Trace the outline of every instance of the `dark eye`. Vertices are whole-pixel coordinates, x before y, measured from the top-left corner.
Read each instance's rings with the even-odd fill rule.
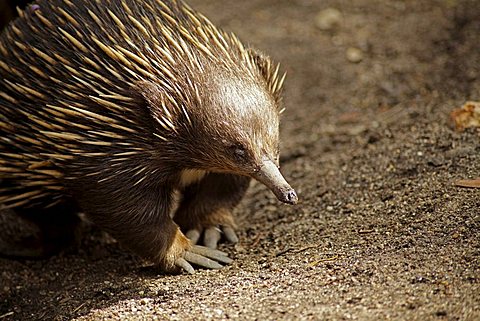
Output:
[[[237,147],[234,152],[237,157],[244,158],[246,155],[246,153],[244,149],[243,148],[239,148]]]
[[[246,159],[247,155],[247,153],[245,147],[240,144],[235,144],[230,147],[233,154],[236,159],[239,160],[243,161]]]

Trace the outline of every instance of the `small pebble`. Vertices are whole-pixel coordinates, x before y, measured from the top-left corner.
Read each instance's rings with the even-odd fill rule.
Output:
[[[342,18],[342,15],[340,11],[334,8],[328,8],[323,10],[318,13],[315,19],[315,26],[321,30],[329,30],[333,29],[338,26],[341,22]]]
[[[358,63],[363,60],[363,53],[360,49],[353,47],[349,47],[346,52],[346,56],[348,60],[349,61],[353,63]]]

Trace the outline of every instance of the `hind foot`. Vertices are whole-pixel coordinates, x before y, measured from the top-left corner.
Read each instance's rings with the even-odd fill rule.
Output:
[[[222,238],[231,243],[238,243],[238,238],[235,231],[236,226],[231,211],[224,208],[222,208],[200,218],[193,219],[188,222],[181,222],[180,226],[186,232],[186,236],[191,240],[193,244],[202,244],[211,249],[216,249],[218,244]]]

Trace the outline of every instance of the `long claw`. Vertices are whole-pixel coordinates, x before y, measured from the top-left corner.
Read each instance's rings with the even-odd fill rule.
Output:
[[[219,269],[223,267],[220,263],[228,264],[233,261],[229,258],[228,259],[227,253],[218,250],[196,245],[195,245],[190,248],[190,250],[186,251],[183,258],[179,258],[174,264],[192,275],[194,273],[194,269],[191,264],[194,264],[205,268],[214,269]]]
[[[198,229],[192,229],[186,232],[188,233],[185,234],[188,239],[190,239],[193,244],[197,244],[200,238],[202,231]]]
[[[235,232],[233,228],[226,226],[228,227],[223,227],[223,230],[225,237],[227,240],[228,241],[235,244],[236,242],[237,244],[239,240],[238,237]]]
[[[190,250],[191,253],[194,253],[214,260],[220,262],[227,264],[230,264],[233,260],[228,257],[226,253],[218,250],[205,247],[196,245],[198,246],[193,246]]]
[[[210,227],[205,230],[204,241],[205,246],[212,249],[216,249],[217,245],[221,238],[221,234],[218,228],[214,227]]]
[[[190,252],[187,251],[184,257],[186,261],[190,262],[203,267],[213,269],[219,269],[223,267],[223,266],[216,262],[204,256]]]
[[[187,262],[184,258],[180,258],[175,262],[177,266],[182,268],[183,269],[188,273],[190,274],[194,274],[194,269],[191,265],[191,264]]]

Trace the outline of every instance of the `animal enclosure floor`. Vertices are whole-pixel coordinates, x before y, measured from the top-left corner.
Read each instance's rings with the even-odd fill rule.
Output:
[[[467,189],[454,186],[455,180],[480,178],[480,132],[477,128],[458,133],[452,129],[449,113],[469,100],[480,101],[480,7],[476,0],[381,1],[303,0],[281,1],[194,0],[188,2],[223,28],[238,34],[240,38],[272,56],[288,72],[284,102],[287,109],[282,120],[282,171],[299,195],[301,204],[291,207],[280,204],[265,187],[255,183],[237,211],[240,244],[221,246],[234,260],[233,264],[219,271],[198,270],[194,275],[164,275],[122,250],[119,245],[94,228],[88,226],[77,249],[47,260],[33,261],[0,260],[0,320],[153,320],[387,320],[480,320],[480,189]]]

